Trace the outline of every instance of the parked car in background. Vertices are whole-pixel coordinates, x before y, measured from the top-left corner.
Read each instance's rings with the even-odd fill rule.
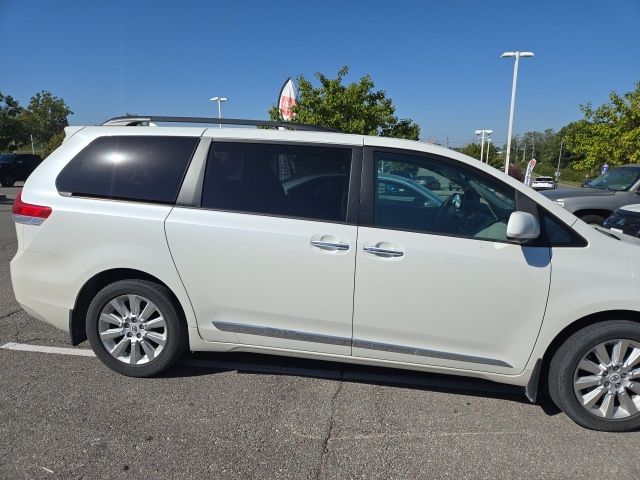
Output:
[[[436,177],[432,176],[419,176],[415,178],[416,183],[424,186],[430,190],[441,190],[442,187],[440,181]]]
[[[392,170],[388,173],[393,175],[400,176],[405,178],[412,179],[414,178],[414,174],[408,170],[396,169],[397,170]]]
[[[157,122],[192,124],[193,118],[159,117],[119,117],[100,126],[66,127],[67,138],[31,175],[12,206],[18,245],[10,269],[16,301],[30,314],[69,332],[72,345],[87,339],[98,359],[114,371],[137,378],[158,375],[176,362],[185,351],[243,351],[470,376],[520,386],[532,402],[544,390],[571,419],[590,429],[622,431],[640,429],[640,240],[590,227],[565,209],[502,172],[458,152],[422,142],[341,133],[309,125],[215,118],[195,120],[216,126],[150,126]],[[433,192],[406,176],[382,173],[386,164],[401,172],[421,172],[458,186],[459,191]],[[250,130],[237,128],[237,124],[269,127]]]
[[[589,224],[602,226],[606,218],[610,216],[615,210],[625,205],[640,203],[640,164],[634,164],[614,168],[594,179],[589,181],[588,187],[556,189],[542,192],[546,197],[554,201]]]
[[[25,181],[29,176],[42,161],[40,155],[16,153],[7,153],[5,154],[0,154],[0,184],[4,187],[12,187],[17,181]]]
[[[545,190],[554,189],[558,187],[553,177],[547,176],[539,176],[532,182],[532,188],[536,190]]]
[[[634,204],[625,206],[618,209],[610,216],[605,220],[604,225],[607,228],[615,232],[623,233],[640,238],[640,204]]]

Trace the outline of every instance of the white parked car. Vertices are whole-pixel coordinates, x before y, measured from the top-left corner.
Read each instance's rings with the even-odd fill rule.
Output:
[[[558,187],[553,177],[547,176],[539,176],[532,182],[532,188],[536,190],[545,190],[554,189]]]
[[[343,134],[287,123],[284,129],[133,126],[171,122],[219,123],[219,119],[115,118],[102,126],[68,127],[66,141],[31,174],[13,208],[19,248],[10,265],[15,297],[28,313],[69,332],[72,345],[87,339],[98,357],[110,368],[125,375],[143,377],[158,374],[176,362],[184,351],[248,351],[477,377],[524,387],[530,401],[547,390],[555,403],[580,425],[598,430],[623,431],[640,428],[640,241],[593,228],[553,202],[493,168],[457,152],[429,144],[396,139]],[[377,174],[388,163],[421,177],[445,178],[454,188],[435,192],[404,177]],[[246,121],[272,127],[284,124]]]

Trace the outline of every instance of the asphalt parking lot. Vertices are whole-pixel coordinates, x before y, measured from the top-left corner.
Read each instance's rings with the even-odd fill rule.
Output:
[[[134,379],[116,375],[90,356],[12,350],[0,347],[0,479],[109,478],[294,478],[455,478],[631,478],[640,476],[640,433],[608,434],[581,429],[562,414],[529,403],[519,389],[485,382],[457,378],[256,355],[224,354],[189,355],[181,364],[157,379]],[[13,298],[8,266],[17,246],[9,203],[0,201],[0,346],[12,343],[68,348],[66,334],[23,313]],[[14,199],[17,189],[0,188],[0,193]],[[88,349],[85,343],[75,350]]]

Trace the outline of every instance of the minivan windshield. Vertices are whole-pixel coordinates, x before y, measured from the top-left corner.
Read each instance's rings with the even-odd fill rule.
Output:
[[[0,154],[0,164],[7,163],[11,163],[13,160],[15,156],[15,154]]]
[[[637,182],[640,177],[640,168],[628,167],[617,167],[601,175],[595,179],[590,181],[586,186],[590,188],[597,188],[606,190],[621,191],[627,190]]]

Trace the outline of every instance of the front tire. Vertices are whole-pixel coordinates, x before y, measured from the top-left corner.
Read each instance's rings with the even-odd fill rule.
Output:
[[[589,429],[614,432],[626,432],[640,429],[640,324],[630,321],[620,320],[618,321],[606,321],[588,326],[569,337],[552,358],[549,373],[549,393],[554,403],[579,425]]]
[[[87,337],[95,354],[103,363],[113,370],[124,375],[136,377],[147,377],[159,374],[174,364],[183,354],[187,346],[187,330],[173,302],[172,295],[166,287],[146,280],[130,279],[115,282],[105,287],[96,294],[87,310],[86,325]]]

